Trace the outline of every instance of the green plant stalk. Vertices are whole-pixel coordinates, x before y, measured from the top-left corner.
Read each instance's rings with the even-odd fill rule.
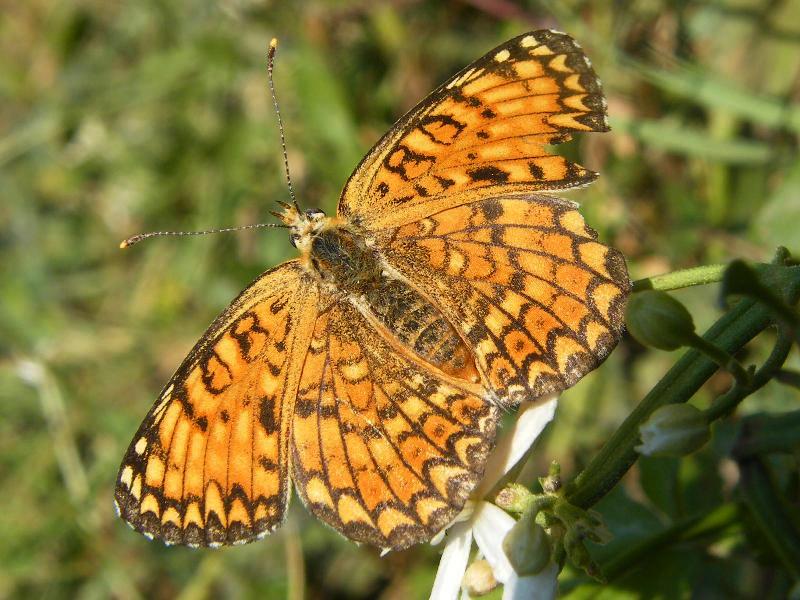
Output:
[[[641,279],[632,283],[632,293],[650,289],[666,291],[698,285],[703,285],[720,281],[727,266],[723,264],[714,264],[675,271],[661,275]]]
[[[716,534],[737,523],[739,519],[737,507],[732,504],[724,504],[705,513],[683,519],[656,533],[637,542],[631,547],[616,555],[607,562],[601,565],[602,573],[607,581],[613,581],[623,575],[649,556],[661,549],[667,548],[676,543],[691,540]]]
[[[699,336],[695,335],[692,343],[688,345],[698,350],[711,359],[721,367],[733,375],[738,386],[746,388],[750,386],[750,377],[740,363],[729,353],[708,342]]]
[[[739,460],[740,478],[739,488],[744,504],[748,508],[754,522],[781,563],[796,581],[800,578],[800,533],[781,499],[772,476],[766,465],[760,457],[751,456]]]
[[[776,380],[788,386],[794,387],[800,389],[800,372],[795,371],[786,369],[781,369],[776,375]]]
[[[718,419],[729,415],[743,399],[768,383],[778,372],[788,356],[792,346],[792,340],[786,332],[782,331],[770,355],[759,370],[755,373],[750,383],[746,385],[736,384],[727,392],[718,398],[708,409],[705,413],[708,424]]]
[[[717,364],[696,350],[688,350],[645,397],[585,468],[568,486],[566,496],[570,502],[585,509],[592,506],[611,490],[636,460],[638,455],[634,448],[639,442],[639,427],[656,408],[672,403],[686,402],[718,368]],[[729,352],[735,352],[765,328],[769,323],[769,312],[751,300],[743,300],[716,322],[705,335],[705,339]]]
[[[566,486],[565,495],[568,501],[584,509],[591,507],[613,488],[638,458],[635,448],[639,441],[639,427],[655,409],[668,404],[687,401],[717,369],[717,364],[694,349],[686,352],[645,397],[585,468],[575,479]],[[771,319],[772,311],[767,307],[747,298],[742,300],[718,320],[704,335],[704,339],[732,355],[772,323]],[[762,270],[765,276],[765,284],[771,287],[790,305],[794,305],[800,295],[800,267],[785,267],[766,264]]]

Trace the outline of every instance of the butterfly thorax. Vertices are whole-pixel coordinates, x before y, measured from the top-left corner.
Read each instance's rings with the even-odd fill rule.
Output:
[[[474,381],[478,379],[474,360],[463,341],[451,324],[427,297],[391,271],[385,264],[377,250],[371,248],[366,239],[352,224],[320,215],[320,211],[313,211],[306,224],[298,221],[293,242],[300,251],[307,269],[321,284],[346,296],[357,306],[367,311],[385,327],[385,331],[394,337],[424,360],[451,375]]]

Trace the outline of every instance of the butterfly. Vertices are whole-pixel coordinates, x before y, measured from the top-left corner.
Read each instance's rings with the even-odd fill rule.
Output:
[[[116,511],[137,531],[170,544],[213,547],[251,542],[275,530],[285,519],[292,481],[299,497],[313,514],[349,539],[396,551],[430,539],[456,516],[482,475],[501,411],[571,386],[605,359],[621,336],[623,307],[631,286],[624,258],[618,251],[599,242],[572,203],[548,193],[590,184],[598,175],[545,149],[568,139],[573,132],[607,131],[606,104],[598,79],[582,49],[565,33],[544,30],[526,33],[505,42],[449,79],[398,121],[368,153],[345,184],[335,216],[283,203],[279,216],[300,256],[269,270],[252,282],[209,327],[166,385],[136,433],[121,463],[115,491]]]

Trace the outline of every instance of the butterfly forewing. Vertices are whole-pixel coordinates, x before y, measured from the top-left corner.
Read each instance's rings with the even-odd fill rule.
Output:
[[[290,261],[265,273],[241,294],[213,323],[171,379],[136,434],[121,464],[115,495],[119,513],[136,530],[169,543],[193,545],[224,545],[248,542],[275,528],[284,518],[289,492],[288,447],[291,412],[316,310],[316,287],[296,261]]]
[[[349,179],[339,203],[339,215],[360,221],[369,230],[408,223],[454,205],[472,202],[475,198],[564,189],[584,185],[595,179],[596,174],[547,151],[545,145],[565,141],[573,131],[606,131],[606,105],[599,82],[585,54],[569,35],[552,31],[538,31],[522,35],[502,44],[445,82],[408,113],[376,144]]]

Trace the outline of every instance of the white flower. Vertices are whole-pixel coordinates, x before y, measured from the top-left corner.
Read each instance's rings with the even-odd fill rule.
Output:
[[[487,461],[484,478],[474,492],[462,512],[446,531],[447,539],[431,593],[430,600],[454,600],[458,595],[469,559],[473,537],[484,560],[490,564],[495,579],[504,585],[503,600],[531,599],[540,600],[555,598],[558,569],[552,562],[542,571],[534,576],[520,577],[515,573],[502,548],[502,541],[516,521],[502,509],[483,499],[503,476],[518,463],[554,416],[557,400],[555,395],[543,402],[521,404],[515,423],[509,431],[505,432]],[[437,536],[432,543],[437,543],[442,538]]]

